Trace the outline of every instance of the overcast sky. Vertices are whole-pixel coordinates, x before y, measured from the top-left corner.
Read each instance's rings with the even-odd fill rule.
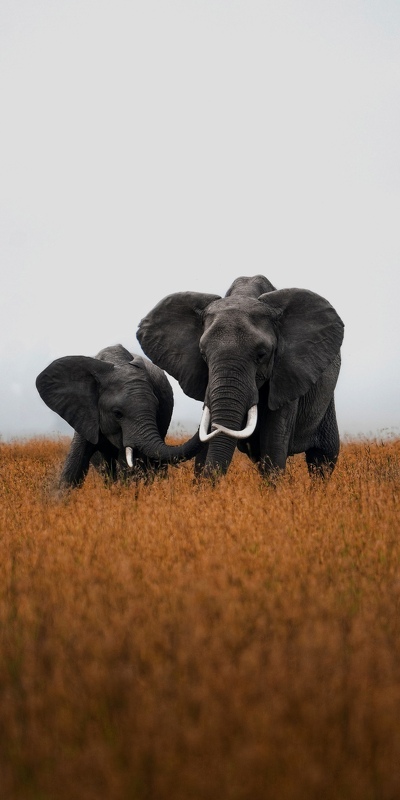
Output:
[[[323,294],[335,307],[346,324],[342,368],[336,394],[341,435],[379,435],[383,431],[400,433],[400,3],[396,0],[15,0],[0,0],[0,261],[3,279],[0,297],[0,434],[4,438],[72,431],[38,398],[34,378],[52,359],[69,354],[93,355],[104,346],[119,342],[140,353],[135,334],[139,320],[165,295],[175,291],[199,290],[223,295],[236,276],[264,273],[277,288],[296,286]],[[174,425],[196,428],[202,405],[186,398],[173,380],[175,398]]]

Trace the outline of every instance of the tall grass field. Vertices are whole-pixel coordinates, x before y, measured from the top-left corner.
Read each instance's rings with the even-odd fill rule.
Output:
[[[0,444],[0,799],[10,800],[396,800],[400,793],[400,439],[345,441],[331,481],[310,481],[303,457],[293,458],[275,488],[262,480],[248,458],[237,453],[229,472],[217,485],[193,482],[193,464],[169,468],[168,477],[148,484],[107,486],[92,469],[81,489],[59,494],[56,478],[69,444],[68,440],[33,440]]]

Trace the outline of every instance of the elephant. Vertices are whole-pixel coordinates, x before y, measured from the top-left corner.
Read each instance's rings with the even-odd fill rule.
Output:
[[[60,486],[64,488],[78,486],[83,482],[91,462],[99,467],[99,454],[105,466],[107,476],[115,480],[119,473],[141,477],[149,477],[158,470],[165,470],[167,465],[193,458],[202,446],[197,432],[185,443],[171,447],[164,442],[173,411],[173,392],[167,377],[162,370],[140,355],[133,354],[120,344],[102,349],[95,358],[83,356],[65,356],[54,361],[36,378],[36,387],[43,401],[76,430],[60,476]]]
[[[341,365],[340,349],[345,325],[328,301],[312,291],[296,288],[277,289],[262,275],[238,277],[224,296],[188,291],[171,294],[160,301],[139,323],[137,337],[143,351],[156,364],[178,380],[184,392],[191,397],[204,402],[199,434],[205,448],[195,458],[195,474],[211,477],[227,473],[236,445],[251,458],[263,476],[271,479],[285,470],[288,456],[304,452],[310,475],[328,476],[333,471],[339,453],[340,443],[334,400],[334,392]]]

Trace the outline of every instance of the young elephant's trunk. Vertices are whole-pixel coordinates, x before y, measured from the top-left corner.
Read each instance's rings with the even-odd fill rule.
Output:
[[[144,428],[135,429],[135,433],[131,437],[128,432],[124,437],[124,444],[127,462],[129,466],[133,466],[132,455],[133,448],[137,449],[148,458],[160,464],[176,464],[180,462],[189,460],[195,456],[203,446],[197,431],[188,441],[178,445],[168,445],[164,442],[159,433],[156,425],[150,427],[147,419],[147,423]]]

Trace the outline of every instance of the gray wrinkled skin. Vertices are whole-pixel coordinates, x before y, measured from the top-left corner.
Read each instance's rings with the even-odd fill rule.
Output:
[[[197,292],[183,292],[170,295],[159,302],[140,323],[137,336],[144,352],[159,366],[177,379],[185,393],[198,400],[203,400],[211,413],[210,432],[218,424],[232,431],[240,431],[245,427],[248,409],[257,404],[258,420],[253,434],[240,442],[221,432],[208,441],[196,459],[196,471],[210,476],[227,471],[237,444],[254,461],[264,475],[284,469],[288,455],[305,452],[310,473],[327,474],[335,467],[340,445],[334,403],[334,392],[340,369],[340,352],[344,326],[339,316],[327,300],[308,290],[294,288],[278,290],[262,275],[236,278],[225,297]]]
[[[156,470],[165,471],[166,465],[191,458],[199,451],[200,445],[197,434],[184,444],[174,447],[166,445],[164,441],[171,419],[173,408],[173,394],[169,381],[162,370],[140,356],[132,354],[120,344],[102,349],[95,359],[82,356],[68,356],[52,362],[37,378],[36,385],[40,395],[46,404],[63,418],[74,428],[75,432],[61,475],[61,487],[79,486],[85,478],[91,462],[98,467],[103,466],[109,478],[114,479],[119,475],[141,477],[151,476]],[[126,458],[126,448],[132,448],[133,467],[128,466]]]

